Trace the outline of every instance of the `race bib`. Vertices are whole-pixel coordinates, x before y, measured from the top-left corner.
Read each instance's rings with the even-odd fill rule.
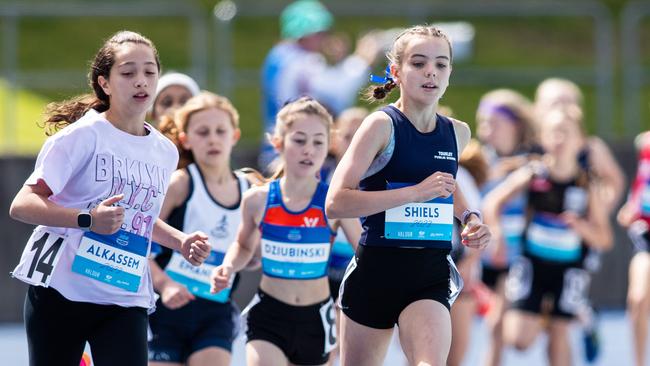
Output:
[[[82,238],[72,266],[72,271],[87,277],[133,292],[137,292],[143,275],[147,269],[147,253],[149,242],[147,238],[121,230],[111,235],[103,235],[92,232],[86,232]]]
[[[507,246],[508,256],[510,258],[517,255],[520,251],[522,236],[526,226],[526,220],[523,214],[503,214],[501,217],[501,226],[504,239]]]
[[[568,262],[578,260],[581,254],[581,239],[579,235],[565,224],[562,220],[555,216],[551,215],[535,215],[527,230],[527,248],[530,253],[540,258],[558,262]]]
[[[322,305],[319,310],[324,330],[325,336],[324,350],[324,354],[326,354],[336,347],[337,341],[336,318],[336,310],[335,305],[331,297],[328,302]]]
[[[66,244],[67,237],[48,231],[46,227],[39,227],[33,231],[21,256],[19,263],[11,274],[14,277],[29,284],[37,286],[49,287],[52,277],[52,273],[58,262]]]
[[[288,243],[272,241],[273,240],[262,239],[262,266],[265,274],[274,277],[293,279],[309,279],[318,278],[326,275],[327,268],[330,251],[330,243]]]
[[[203,264],[199,266],[195,266],[190,263],[178,252],[174,252],[169,263],[164,271],[175,281],[186,286],[191,293],[202,298],[221,303],[226,303],[229,299],[231,288],[235,275],[231,276],[231,281],[228,287],[215,294],[210,293],[211,284],[210,277],[213,269],[223,262],[224,253],[213,250]]]
[[[385,224],[384,235],[386,239],[451,241],[453,230],[453,195],[446,198],[439,197],[429,201],[421,203],[410,203],[386,210],[385,215]],[[396,189],[412,185],[407,183],[387,183],[387,189]]]
[[[572,212],[580,216],[584,215],[586,213],[588,205],[588,193],[586,189],[579,187],[571,186],[566,188],[564,195],[564,210]]]

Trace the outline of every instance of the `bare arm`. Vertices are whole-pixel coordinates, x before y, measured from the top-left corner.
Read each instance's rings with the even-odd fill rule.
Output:
[[[383,112],[375,112],[368,116],[362,123],[360,127],[353,137],[351,144],[343,156],[332,177],[326,201],[326,214],[331,218],[357,217],[374,214],[410,201],[409,191],[403,188],[392,191],[388,195],[386,191],[368,192],[358,190],[357,188],[362,176],[366,172],[373,160],[387,146],[390,136],[392,127],[390,118]]]
[[[505,264],[506,258],[506,248],[501,229],[501,213],[505,204],[527,187],[533,175],[532,169],[528,166],[524,166],[514,172],[496,187],[486,195],[483,201],[483,209],[484,221],[491,229],[494,239],[493,253],[494,259],[498,264]]]
[[[350,219],[339,219],[338,223],[343,230],[347,240],[353,247],[356,251],[358,244],[360,240],[362,229],[360,222],[358,218],[354,218]]]
[[[179,169],[174,172],[170,178],[170,182],[159,216],[160,220],[167,221],[172,211],[183,204],[183,203],[187,198],[189,194],[189,189],[190,179],[189,175],[185,169]]]
[[[31,224],[55,227],[78,228],[77,217],[81,210],[74,208],[67,208],[52,202],[49,198],[53,193],[44,180],[40,179],[33,185],[25,185],[19,190],[10,207],[10,216],[16,220]],[[118,230],[124,219],[124,207],[113,207],[113,204],[118,202],[123,198],[122,194],[107,198],[91,211],[92,223],[90,229],[94,232],[101,234],[112,234]]]
[[[608,215],[613,211],[625,192],[625,178],[620,166],[614,157],[611,151],[603,141],[597,137],[591,137],[588,141],[589,148],[592,155],[589,157],[590,161],[589,163],[595,173],[602,181],[602,187],[603,193],[601,194],[605,208],[606,208]]]
[[[43,180],[38,180],[37,185],[26,185],[22,186],[13,201],[11,205],[9,213],[12,218],[16,220],[31,224],[58,227],[77,228],[77,216],[80,211],[79,209],[61,207],[48,199],[53,193]]]
[[[267,195],[267,191],[260,189],[255,189],[245,194],[242,203],[242,219],[237,233],[236,240],[229,248],[224,258],[222,266],[231,266],[233,271],[237,272],[244,268],[253,256],[259,244],[261,235],[259,228]]]
[[[149,264],[151,272],[153,285],[154,289],[161,295],[161,299],[164,305],[171,309],[176,309],[183,306],[195,298],[184,286],[171,279],[154,259],[150,259]],[[183,203],[189,194],[189,176],[184,169],[175,171],[172,175],[170,180],[170,184],[164,200],[159,218],[164,221],[168,219],[172,211]]]
[[[484,221],[493,228],[493,231],[499,230],[501,224],[500,219],[501,212],[506,203],[524,190],[528,185],[533,176],[533,172],[527,165],[514,172],[486,195],[483,201],[483,209]]]
[[[211,291],[215,293],[227,287],[233,274],[245,268],[247,264],[251,261],[259,245],[261,235],[259,227],[261,221],[268,192],[268,184],[267,186],[254,188],[246,192],[242,200],[242,219],[237,233],[236,240],[228,249],[221,265],[214,269],[211,276],[212,286]]]

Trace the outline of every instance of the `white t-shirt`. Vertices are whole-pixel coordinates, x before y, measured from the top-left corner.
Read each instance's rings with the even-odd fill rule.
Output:
[[[63,207],[86,209],[92,209],[105,199],[121,193],[126,195],[119,205],[125,208],[125,217],[122,230],[143,236],[148,240],[147,256],[149,252],[153,226],[158,217],[169,183],[170,175],[176,168],[178,161],[178,153],[174,144],[149,124],[144,124],[149,132],[147,136],[135,136],[118,129],[92,109],[80,119],[47,139],[38,156],[34,171],[26,181],[25,185],[35,185],[41,178],[52,191],[51,201]],[[39,226],[35,230],[44,229],[56,234],[67,235],[66,244],[59,260],[52,273],[50,285],[69,300],[102,304],[114,304],[127,307],[153,308],[155,303],[150,273],[146,259],[142,265],[146,266],[136,292],[129,291],[74,272],[71,268],[84,233],[81,229],[47,227]]]

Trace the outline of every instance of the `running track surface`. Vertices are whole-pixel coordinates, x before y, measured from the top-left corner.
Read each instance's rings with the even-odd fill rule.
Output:
[[[600,357],[593,365],[632,365],[632,344],[630,328],[624,313],[620,311],[607,311],[600,314],[600,334],[602,349]],[[0,324],[0,352],[4,365],[13,366],[27,365],[27,347],[23,324]],[[545,356],[546,338],[544,336],[539,338],[531,349],[523,353],[519,353],[513,350],[506,350],[503,365],[507,366],[514,365],[539,366],[546,365]],[[485,353],[487,342],[487,330],[482,320],[477,318],[473,326],[471,343],[468,348],[468,353],[464,361],[464,365],[482,365],[481,357]],[[574,365],[587,365],[583,357],[582,333],[580,329],[574,326],[571,331]],[[394,366],[407,365],[397,346],[392,345],[385,362],[385,366]],[[233,366],[242,366],[246,364],[243,352],[244,343],[240,336],[236,342],[233,352]],[[650,351],[650,341],[646,347]]]

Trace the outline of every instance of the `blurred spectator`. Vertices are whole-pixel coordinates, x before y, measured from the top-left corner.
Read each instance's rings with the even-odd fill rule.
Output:
[[[317,0],[298,0],[285,8],[280,17],[280,24],[282,41],[272,48],[265,60],[262,69],[262,106],[265,132],[271,133],[275,124],[275,117],[279,109],[286,101],[306,94],[316,99],[328,108],[335,116],[344,109],[354,104],[358,92],[367,80],[371,65],[377,56],[379,49],[374,32],[357,39],[355,53],[345,56],[340,52],[346,48],[343,39],[339,39],[337,53],[328,55],[339,61],[334,65],[329,66],[323,52],[325,45],[335,41],[327,35],[334,21],[332,14]],[[264,142],[259,162],[262,169],[275,157],[275,152],[268,143]]]

